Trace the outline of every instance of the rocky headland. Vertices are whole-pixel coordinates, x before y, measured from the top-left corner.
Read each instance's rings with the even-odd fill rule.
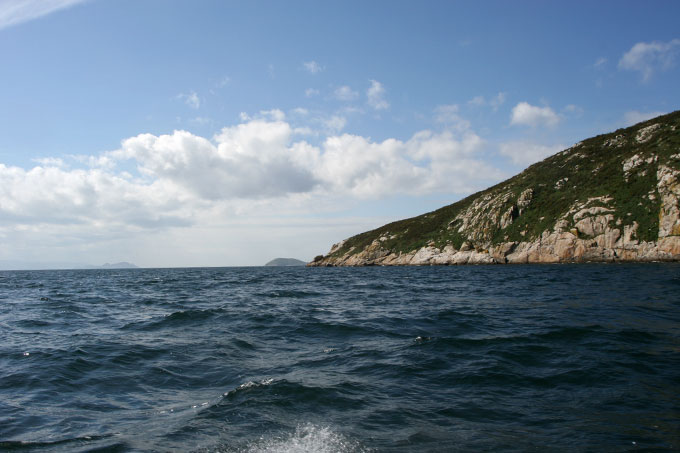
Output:
[[[426,265],[520,263],[680,261],[680,110],[624,129],[585,140],[530,167],[511,179],[438,210],[413,218],[395,222],[336,243],[326,256],[318,256],[307,266]]]

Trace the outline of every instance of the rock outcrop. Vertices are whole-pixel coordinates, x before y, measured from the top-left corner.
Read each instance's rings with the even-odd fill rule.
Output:
[[[680,261],[680,111],[622,130],[583,141],[533,166],[511,179],[458,202],[422,216],[393,223],[334,244],[328,255],[317,257],[309,266],[422,265],[446,265],[469,264],[655,261]]]

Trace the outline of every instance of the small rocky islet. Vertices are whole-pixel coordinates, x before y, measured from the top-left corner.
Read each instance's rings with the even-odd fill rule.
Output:
[[[680,261],[680,110],[614,132],[590,138],[529,167],[518,175],[457,202],[423,215],[391,223],[339,242],[324,256],[318,256],[307,266],[426,265],[472,264],[672,261]]]
[[[293,258],[276,258],[264,264],[266,265],[264,266],[277,267],[305,266],[305,261],[300,260]]]

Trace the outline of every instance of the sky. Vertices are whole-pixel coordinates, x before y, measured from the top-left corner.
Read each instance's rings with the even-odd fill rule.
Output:
[[[144,267],[227,266],[261,265],[278,256],[309,260],[328,251],[334,242],[387,223],[431,211],[512,176],[531,164],[583,140],[680,108],[680,1],[479,1],[407,1],[38,0],[0,0],[0,268],[25,263],[85,263],[128,261]]]

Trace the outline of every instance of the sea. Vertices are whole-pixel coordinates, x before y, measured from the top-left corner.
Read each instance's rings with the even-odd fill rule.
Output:
[[[95,270],[0,271],[0,452],[285,452],[680,451],[680,263],[614,264],[331,268],[273,267]]]

